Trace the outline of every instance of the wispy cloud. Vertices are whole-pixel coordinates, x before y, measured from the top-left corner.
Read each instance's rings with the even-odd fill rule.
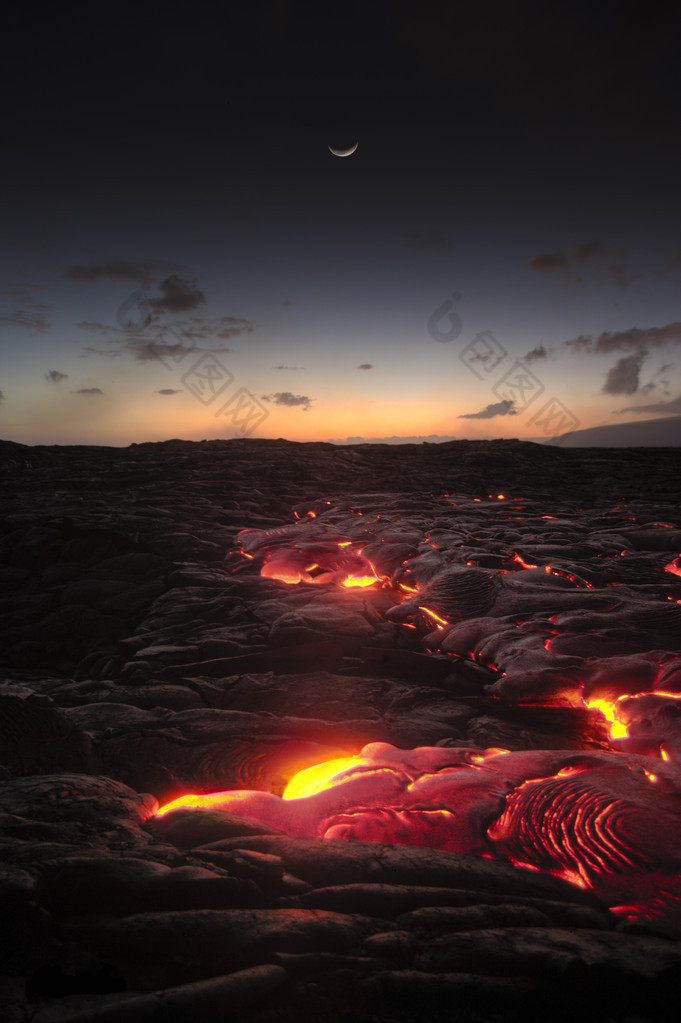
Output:
[[[159,280],[181,272],[187,272],[187,268],[175,263],[156,259],[110,259],[87,265],[71,265],[63,273],[63,277],[67,280],[80,283],[95,283],[103,281],[128,282],[149,285]]]
[[[617,352],[637,351],[642,349],[646,350],[669,343],[681,343],[681,321],[676,321],[661,327],[640,328],[634,327],[621,331],[603,332],[597,335],[581,335],[576,338],[563,342],[563,346],[591,354],[606,354]]]
[[[583,272],[589,270],[592,280],[613,284],[623,290],[643,275],[639,273],[633,273],[627,269],[626,255],[620,251],[619,247],[614,247],[600,238],[576,244],[567,250],[537,254],[527,264],[529,270],[546,274],[560,274],[565,281],[571,284],[584,284]],[[601,257],[609,257],[611,261],[607,265]]]
[[[564,274],[567,278],[571,277],[570,265],[567,257],[564,253],[558,252],[551,253],[539,254],[531,259],[528,264],[528,269],[543,273],[559,273]]]
[[[0,327],[20,327],[32,331],[37,331],[43,333],[49,329],[50,325],[45,315],[35,310],[19,310],[8,316],[0,317]]]
[[[45,377],[47,381],[56,383],[68,378],[68,374],[66,374],[56,370],[49,370]]]
[[[652,271],[654,276],[663,276],[681,267],[681,249],[678,249]]]
[[[607,243],[600,239],[574,245],[571,251],[572,259],[580,263],[584,263],[597,256],[606,254],[609,250]]]
[[[373,364],[364,363],[366,364],[361,364],[356,368],[359,370],[365,370],[363,371],[371,370],[375,367],[374,366]]]
[[[40,290],[44,290],[42,286],[29,283],[24,283],[13,285],[0,289],[0,295],[4,298],[10,301],[15,302],[22,306],[29,306],[41,309],[48,309],[46,305],[37,302],[34,292]]]
[[[206,299],[204,293],[198,289],[196,281],[189,280],[179,277],[176,273],[163,280],[160,286],[160,295],[154,298],[145,298],[140,300],[140,305],[148,307],[155,314],[178,314],[191,311],[205,303]]]
[[[523,362],[528,363],[545,359],[548,357],[548,353],[543,343],[541,343],[525,355],[522,360]]]
[[[164,388],[154,392],[153,391],[154,395],[163,396],[171,396],[177,394],[182,393],[181,389]]]
[[[480,411],[472,413],[462,414],[457,418],[476,419],[489,419],[498,416],[513,415],[517,414],[513,408],[514,400],[504,400],[497,403],[490,404]]]
[[[222,342],[246,334],[253,333],[255,328],[251,321],[237,317],[225,316],[212,320],[194,317],[165,326],[161,325],[149,326],[141,331],[133,328],[117,328],[94,321],[83,321],[77,324],[80,329],[95,333],[107,341],[111,347],[107,349],[101,349],[91,345],[82,347],[81,357],[98,356],[111,357],[130,356],[139,362],[150,362],[160,358],[169,358],[178,363],[191,353],[198,355],[206,353],[226,354],[234,350]],[[219,343],[207,344],[210,339],[215,339]]]
[[[675,398],[668,401],[662,401],[646,405],[630,406],[616,410],[614,414],[625,414],[638,413],[675,415],[681,413],[681,394]]]
[[[304,370],[304,367],[283,365],[276,365],[275,369],[279,371],[297,371]]]
[[[81,388],[73,392],[73,393],[85,396],[99,396],[105,394],[100,388],[96,387],[92,387],[90,388]]]
[[[299,395],[295,395],[290,392],[278,392],[273,394],[261,396],[262,400],[281,406],[292,407],[300,407],[305,411],[309,411],[311,407],[312,399],[307,396]]]

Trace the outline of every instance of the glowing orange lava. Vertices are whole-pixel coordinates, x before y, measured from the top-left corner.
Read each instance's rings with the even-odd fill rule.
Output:
[[[419,610],[423,612],[430,617],[438,629],[442,628],[446,625],[451,624],[444,618],[443,618],[430,609],[420,605]]]
[[[626,724],[619,719],[617,715],[617,703],[622,699],[627,697],[621,697],[613,702],[604,699],[596,698],[590,699],[586,701],[586,708],[599,710],[610,723],[610,729],[609,733],[611,739],[624,738],[628,736],[628,732]]]
[[[202,794],[187,794],[177,798],[161,806],[155,816],[161,816],[169,812],[179,809],[200,809],[207,810],[214,809],[227,810],[226,804],[232,799],[236,799],[239,794],[225,791]]]
[[[300,771],[291,778],[281,797],[286,800],[302,798],[319,792],[333,784],[335,779],[351,768],[368,762],[358,754],[346,757],[337,758],[311,766]]]

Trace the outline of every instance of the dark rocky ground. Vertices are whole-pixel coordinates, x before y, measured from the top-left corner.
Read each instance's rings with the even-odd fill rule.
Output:
[[[619,1021],[672,1020],[681,977],[679,726],[681,577],[671,569],[681,553],[679,449],[563,449],[510,441],[344,448],[279,441],[233,440],[133,445],[129,448],[0,446],[0,794],[0,900],[2,904],[0,1006],[7,1023],[122,1020],[350,1021],[595,1019]],[[485,818],[476,855],[410,845],[293,835],[241,814],[183,810],[156,818],[157,806],[188,792],[246,789],[279,794],[295,771],[374,742],[458,751],[503,747],[516,757],[546,749],[573,759],[601,753],[650,768],[658,784],[648,806],[623,816],[640,853],[623,867],[600,810],[585,841],[595,882],[578,888],[529,851],[529,830],[493,846]],[[322,560],[339,540],[370,558],[384,582],[366,589],[341,589],[333,564],[323,582],[291,584],[259,575],[264,563],[315,547]],[[613,738],[591,699],[625,695],[626,738]],[[633,912],[621,912],[628,886],[645,896]],[[421,610],[424,598],[447,625],[440,628]],[[561,864],[576,840],[566,823]]]

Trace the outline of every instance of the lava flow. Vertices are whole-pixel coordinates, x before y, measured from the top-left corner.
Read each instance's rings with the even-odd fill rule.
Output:
[[[229,791],[205,797],[182,797],[160,808],[159,815],[182,807],[194,809],[204,806],[255,819],[288,835],[424,846],[459,853],[483,855],[551,874],[592,891],[616,912],[632,917],[655,919],[681,929],[681,777],[678,765],[610,752],[472,750],[468,748],[423,747],[405,751],[382,742],[363,747],[359,754],[322,763],[293,777],[282,797],[259,791]]]
[[[301,582],[318,585],[332,582],[345,587],[366,587],[382,582],[370,561],[362,556],[361,551],[345,550],[350,545],[347,541],[332,543],[310,543],[290,548],[276,548],[267,555],[261,570],[261,577],[274,579],[289,584],[296,584]]]
[[[681,656],[675,652],[681,627],[681,557],[669,558],[677,527],[654,521],[656,554],[638,565],[655,599],[642,603],[625,582],[636,555],[625,543],[633,516],[615,507],[621,532],[609,529],[606,515],[599,549],[578,540],[565,544],[555,516],[534,515],[532,529],[522,533],[526,507],[501,495],[452,501],[446,493],[434,518],[418,523],[380,512],[316,503],[314,509],[299,508],[296,524],[274,530],[244,530],[238,536],[239,553],[257,564],[262,577],[290,585],[305,584],[382,589],[382,618],[436,656],[452,658],[452,699],[456,701],[457,665],[466,660],[483,667],[481,694],[509,705],[591,711],[592,735],[584,740],[589,752],[421,747],[405,751],[383,743],[371,743],[359,752],[307,768],[292,777],[282,797],[263,792],[235,791],[178,799],[159,810],[207,806],[256,819],[290,835],[415,845],[491,857],[557,876],[594,892],[622,916],[663,921],[681,931]],[[485,519],[497,525],[494,543],[486,532]]]

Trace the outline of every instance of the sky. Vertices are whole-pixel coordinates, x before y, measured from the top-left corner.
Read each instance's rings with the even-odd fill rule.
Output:
[[[527,0],[501,7],[435,3],[347,3],[304,10],[298,4],[262,3],[228,13],[200,3],[177,12],[155,3],[89,12],[24,5],[8,14],[9,51],[1,72],[7,112],[3,129],[0,277],[0,437],[28,444],[102,444],[118,446],[174,438],[284,437],[296,441],[429,440],[506,437],[550,441],[568,431],[666,418],[676,443],[681,409],[681,94],[676,55],[681,13],[673,2],[630,11],[616,2],[549,7]]]

